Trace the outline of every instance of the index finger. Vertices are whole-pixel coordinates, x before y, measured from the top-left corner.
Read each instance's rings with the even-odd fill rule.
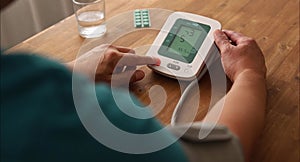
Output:
[[[160,59],[154,57],[148,56],[132,55],[128,54],[124,54],[122,58],[121,57],[119,64],[118,62],[118,66],[130,66],[147,65],[155,65],[159,66],[161,62]]]

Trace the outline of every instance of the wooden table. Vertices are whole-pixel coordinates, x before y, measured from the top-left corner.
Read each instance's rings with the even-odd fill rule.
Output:
[[[253,157],[253,162],[295,162],[299,161],[299,79],[300,81],[299,68],[299,0],[289,0],[283,1],[275,0],[235,0],[237,1],[219,0],[148,0],[144,1],[136,0],[110,0],[106,2],[107,14],[108,19],[120,14],[134,9],[145,8],[162,8],[174,11],[182,11],[194,13],[206,16],[220,21],[224,29],[229,29],[241,32],[256,39],[263,51],[265,55],[268,71],[267,75],[268,93],[268,104],[265,128],[260,139],[257,143]],[[71,16],[10,49],[10,51],[24,50],[38,53],[49,58],[64,62],[73,60],[76,56],[81,46],[86,42],[78,35],[76,23],[74,16]],[[131,87],[131,89],[143,103],[147,104],[151,101],[148,96],[149,89],[154,85],[160,85],[165,89],[167,96],[166,106],[157,116],[164,124],[168,124],[174,107],[180,96],[180,89],[177,81],[155,74],[146,67],[141,67],[147,74],[145,79]],[[135,48],[143,44],[151,44],[155,37],[158,31],[150,31],[145,34],[143,31],[125,35],[111,43]],[[201,97],[196,120],[201,120],[206,112],[211,99],[211,88],[209,75],[205,75],[203,79],[198,83],[201,91]],[[190,107],[188,103],[183,107]]]

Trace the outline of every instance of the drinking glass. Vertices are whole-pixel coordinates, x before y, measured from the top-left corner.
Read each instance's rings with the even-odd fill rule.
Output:
[[[87,38],[94,38],[99,37],[105,34],[106,30],[105,17],[105,0],[72,0],[73,2],[74,11],[76,16],[78,27],[79,33],[82,37]]]

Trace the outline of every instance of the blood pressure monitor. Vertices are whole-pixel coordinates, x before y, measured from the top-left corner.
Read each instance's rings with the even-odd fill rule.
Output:
[[[190,80],[198,76],[203,69],[208,64],[212,57],[218,53],[218,50],[214,43],[213,32],[217,29],[221,29],[221,25],[218,21],[202,16],[189,13],[181,12],[175,12],[168,17],[168,18],[146,55],[155,57],[160,58],[161,62],[161,66],[149,65],[150,68],[159,73],[172,78],[176,78],[182,80]]]

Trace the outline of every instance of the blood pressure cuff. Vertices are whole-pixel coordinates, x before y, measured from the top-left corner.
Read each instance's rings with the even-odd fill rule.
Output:
[[[205,123],[198,122],[191,125],[186,125],[176,126],[170,129],[170,130],[175,136],[180,137],[180,142],[186,154],[191,162],[221,162],[219,161],[226,162],[243,162],[244,158],[241,146],[237,137],[229,131],[226,127],[218,125],[213,126]],[[208,135],[200,139],[199,136],[200,131],[205,132],[209,131]]]

